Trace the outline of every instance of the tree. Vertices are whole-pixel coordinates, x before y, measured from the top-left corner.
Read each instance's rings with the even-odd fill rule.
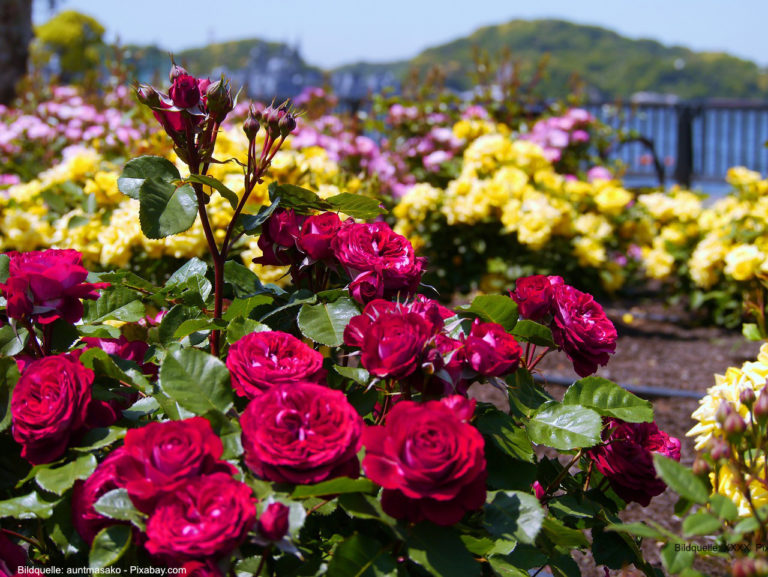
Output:
[[[102,45],[102,39],[105,29],[98,21],[91,17],[73,10],[69,10],[61,12],[42,25],[36,28],[36,42],[42,50],[58,55],[61,69],[61,80],[66,83],[99,65],[99,49]]]
[[[26,74],[29,51],[29,44],[33,36],[32,27],[32,0],[0,0],[0,104],[8,105],[15,96],[15,88],[18,81]]]

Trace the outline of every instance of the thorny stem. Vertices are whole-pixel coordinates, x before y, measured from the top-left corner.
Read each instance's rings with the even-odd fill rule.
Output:
[[[532,371],[536,366],[547,354],[553,350],[554,349],[548,348],[543,352],[527,367],[529,371]]]

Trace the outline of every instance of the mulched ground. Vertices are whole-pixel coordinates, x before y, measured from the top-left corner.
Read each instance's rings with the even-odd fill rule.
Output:
[[[683,309],[670,309],[656,303],[615,303],[604,308],[617,326],[619,337],[616,354],[607,366],[600,369],[597,374],[621,384],[639,386],[649,386],[705,393],[707,388],[714,384],[713,374],[724,372],[729,366],[740,365],[747,360],[754,360],[761,343],[747,342],[739,333],[711,327],[696,326]],[[690,415],[698,405],[698,400],[682,398],[654,398],[653,402],[658,427],[682,440],[682,462],[689,466],[695,457],[692,441],[684,435],[693,425]],[[674,515],[673,510],[677,497],[669,491],[657,497],[645,509],[632,503],[621,516],[626,521],[637,521],[651,518],[679,534],[681,520]],[[554,354],[539,365],[544,375],[577,379],[568,359],[563,354]],[[574,555],[585,576],[606,577],[603,568],[596,568],[588,556]],[[710,564],[695,566],[705,574],[713,576],[728,575],[724,564]],[[650,562],[660,567],[658,544],[646,541],[643,551]],[[562,396],[565,388],[550,384],[547,388],[556,399]],[[627,569],[610,575],[634,576],[641,573]]]

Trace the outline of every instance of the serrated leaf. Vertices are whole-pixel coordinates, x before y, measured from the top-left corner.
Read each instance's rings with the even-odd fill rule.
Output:
[[[121,521],[129,521],[141,528],[144,524],[145,519],[145,515],[136,509],[131,500],[126,489],[122,488],[118,488],[107,492],[100,497],[96,502],[93,507],[95,511],[109,518]]]
[[[0,501],[0,518],[11,517],[17,519],[48,519],[53,513],[54,507],[58,504],[59,500],[49,500],[41,495],[36,490],[31,493],[2,501]]]
[[[343,193],[327,198],[326,201],[330,206],[331,210],[341,212],[353,218],[361,220],[371,220],[387,211],[381,207],[380,202],[373,198],[351,193]]]
[[[517,305],[511,298],[501,295],[480,295],[474,299],[470,305],[466,305],[461,307],[462,312],[470,313],[478,317],[487,322],[495,323],[500,325],[508,332],[513,330],[518,321],[518,309]]]
[[[653,421],[653,411],[652,404],[648,401],[641,399],[613,382],[598,376],[591,376],[579,380],[569,387],[562,401],[563,405],[578,405],[593,409],[602,416],[615,418],[634,423]]]
[[[393,577],[397,575],[397,564],[394,558],[389,554],[392,549],[392,545],[384,545],[375,539],[364,535],[354,534],[336,547],[328,567],[328,574],[337,577]]]
[[[330,209],[330,205],[324,201],[313,191],[291,184],[279,184],[273,181],[268,188],[269,196],[272,201],[279,197],[279,202],[281,207],[287,210],[292,209],[297,212],[302,213],[306,213],[314,210],[318,210],[322,211]]]
[[[91,429],[80,439],[79,446],[73,448],[74,451],[83,452],[96,450],[110,445],[125,437],[127,430],[122,427],[113,426],[109,427]],[[147,397],[143,400],[149,399],[153,399],[153,397]]]
[[[208,265],[202,260],[196,257],[194,257],[188,261],[178,269],[169,277],[164,286],[166,290],[174,286],[185,285],[189,279],[195,276],[206,276],[208,269]]]
[[[180,178],[180,175],[175,165],[165,158],[157,156],[140,156],[129,161],[125,166],[121,175],[118,179],[117,185],[119,191],[128,196],[137,200],[139,199],[139,191],[145,180],[152,178],[167,182],[171,182]]]
[[[438,577],[479,577],[481,573],[481,566],[468,551],[454,528],[439,526],[424,521],[415,526],[407,539],[408,554],[411,559],[425,569],[432,575]]]
[[[0,283],[5,283],[9,276],[9,271],[10,257],[6,254],[0,254]]]
[[[532,445],[523,428],[516,424],[510,416],[495,409],[478,415],[475,424],[476,428],[485,436],[490,438],[495,445],[505,454],[523,461],[534,462],[534,454]]]
[[[160,381],[162,390],[182,407],[198,415],[203,415],[209,411],[214,410],[224,413],[232,406],[233,399],[229,373],[223,362],[216,357],[195,349],[188,348],[170,352],[166,356],[160,368]]]
[[[229,344],[233,344],[245,336],[255,332],[262,332],[272,330],[268,326],[252,319],[243,318],[239,317],[230,322],[227,328],[226,339]]]
[[[227,261],[224,266],[224,281],[232,286],[236,297],[241,299],[271,292],[265,288],[256,274],[241,264],[234,261]]]
[[[290,497],[296,499],[301,498],[318,497],[349,493],[359,493],[374,494],[378,492],[379,486],[367,479],[361,478],[357,479],[353,479],[346,477],[340,477],[316,484],[296,486]]]
[[[541,531],[556,547],[560,552],[566,552],[576,548],[585,547],[589,547],[589,542],[584,534],[581,530],[572,528],[567,526],[560,520],[550,517],[546,517],[543,521]]]
[[[297,319],[299,328],[304,336],[320,344],[333,347],[343,345],[343,336],[344,330],[351,319],[361,313],[355,302],[346,296],[330,303],[321,303],[314,305],[303,304],[301,308]]]
[[[176,330],[173,335],[174,339],[180,339],[195,332],[204,331],[219,330],[227,328],[228,323],[221,319],[205,318],[203,319],[192,319],[184,321]]]
[[[29,335],[28,331],[24,328],[5,325],[0,328],[0,355],[7,357],[11,357],[23,351],[27,344]]]
[[[370,380],[370,373],[365,368],[334,365],[333,367],[334,371],[343,377],[361,385],[366,386]]]
[[[545,346],[551,348],[557,348],[553,338],[551,330],[545,326],[530,320],[522,319],[515,326],[511,333],[516,337],[524,341],[540,346]]]
[[[251,214],[241,213],[238,218],[238,228],[240,228],[247,234],[252,234],[258,232],[263,223],[267,221],[274,211],[279,207],[280,199],[276,198],[270,205],[261,207],[256,215]]]
[[[219,192],[230,204],[233,210],[237,208],[240,199],[236,193],[214,177],[205,175],[189,175],[186,179],[187,182],[204,184]]]
[[[688,469],[676,461],[654,452],[653,458],[656,471],[659,476],[670,488],[681,496],[694,502],[700,504],[706,503],[708,499],[709,493],[703,482]]]
[[[89,324],[102,323],[107,320],[114,320],[126,322],[137,322],[145,316],[145,308],[141,300],[133,291],[122,286],[103,292],[99,299],[92,301],[84,301],[84,310],[83,321]]]
[[[101,530],[94,539],[89,554],[89,567],[92,569],[102,569],[110,566],[117,562],[127,551],[131,542],[132,530],[130,526],[126,525],[112,525]]]
[[[714,494],[709,497],[710,508],[715,515],[727,521],[734,521],[738,519],[739,515],[737,505],[729,498],[720,494]]]
[[[93,454],[88,454],[82,456],[75,460],[55,468],[49,467],[41,467],[36,474],[35,479],[37,483],[42,489],[60,496],[62,495],[74,485],[75,481],[87,479],[93,472],[96,468],[98,462]]]
[[[150,177],[141,185],[139,193],[140,207],[139,213],[141,229],[144,235],[150,239],[161,239],[188,230],[194,224],[198,211],[197,198],[193,187],[188,184],[180,186]]]
[[[499,491],[489,494],[489,501],[485,507],[485,519],[484,524],[489,533],[498,539],[511,540],[532,544],[541,529],[546,513],[535,496],[517,491]]]
[[[599,443],[602,424],[601,416],[596,412],[585,407],[564,405],[554,401],[550,401],[541,406],[533,415],[528,423],[527,432],[532,442],[561,450],[568,450],[580,448],[591,447]]]

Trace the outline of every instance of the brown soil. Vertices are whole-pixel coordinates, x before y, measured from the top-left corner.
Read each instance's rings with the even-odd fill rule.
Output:
[[[629,305],[624,302],[605,307],[606,311],[615,323],[619,334],[616,353],[608,365],[600,369],[597,374],[624,385],[661,387],[675,390],[705,392],[714,382],[713,374],[724,372],[728,367],[755,359],[760,343],[748,342],[738,333],[717,328],[696,326],[690,323],[690,317],[681,310],[667,309],[657,304]],[[690,466],[695,456],[692,440],[684,435],[695,424],[689,417],[698,405],[697,399],[652,397],[658,427],[682,440],[682,462]],[[673,492],[668,491],[656,498],[645,508],[632,504],[622,513],[622,518],[627,522],[652,519],[680,535],[681,520],[672,512],[677,498]],[[578,379],[568,359],[562,354],[552,354],[539,365],[545,377]],[[576,553],[574,557],[579,564],[584,576],[605,577],[604,568],[596,568],[590,557]],[[647,560],[660,568],[659,545],[646,539],[643,548]],[[729,575],[724,564],[697,563],[696,567],[705,574],[714,576]],[[547,385],[549,392],[558,399],[563,395],[564,387],[556,385]],[[629,569],[610,574],[628,576],[642,574]]]

